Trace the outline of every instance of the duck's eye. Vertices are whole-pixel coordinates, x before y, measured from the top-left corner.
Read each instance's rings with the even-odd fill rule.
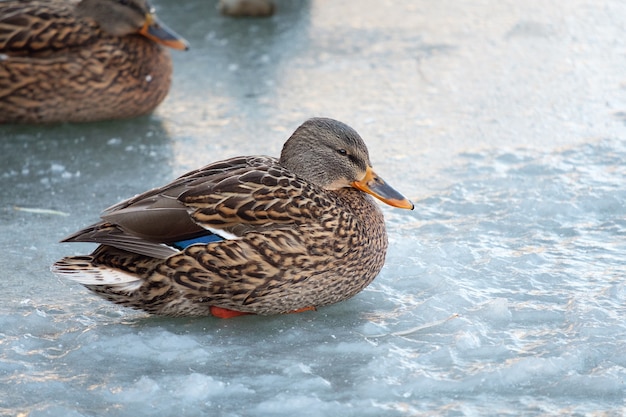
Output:
[[[343,149],[338,149],[337,151],[340,155],[345,156],[348,154],[347,150]]]

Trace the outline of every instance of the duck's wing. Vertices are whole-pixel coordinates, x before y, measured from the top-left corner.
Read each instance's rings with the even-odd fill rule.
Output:
[[[9,1],[0,1],[0,54],[4,54],[4,59],[25,59],[44,58],[49,55],[59,56],[60,51],[69,50],[75,47],[87,44],[93,40],[93,33],[100,30],[95,23],[87,20],[78,20],[73,11],[74,6],[72,1],[41,1],[11,0]]]
[[[297,225],[319,216],[324,207],[329,207],[331,203],[320,188],[303,180],[291,173],[274,161],[274,163],[257,165],[233,175],[224,176],[218,181],[202,182],[190,187],[178,196],[178,200],[190,209],[190,216],[196,224],[211,230],[222,230],[238,235],[252,230],[259,231],[283,228],[287,225]]]
[[[212,164],[184,175],[166,186],[154,189],[117,204],[105,210],[101,221],[65,238],[66,242],[90,242],[104,244],[153,257],[164,258],[194,243],[207,243],[227,239],[236,239],[251,231],[262,231],[300,222],[305,218],[313,216],[310,205],[315,193],[311,186],[287,171],[278,164],[275,158],[265,157],[238,157]],[[317,196],[318,202],[324,200]]]

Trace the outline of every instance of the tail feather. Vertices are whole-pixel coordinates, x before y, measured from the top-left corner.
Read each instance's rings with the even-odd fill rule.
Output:
[[[142,285],[142,279],[136,276],[121,270],[112,268],[94,263],[94,258],[91,256],[76,256],[74,257],[66,257],[56,262],[50,269],[59,276],[90,286],[108,286],[113,287],[118,291],[130,292],[135,291]]]

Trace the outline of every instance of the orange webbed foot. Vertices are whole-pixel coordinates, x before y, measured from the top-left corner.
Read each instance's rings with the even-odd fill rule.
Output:
[[[317,310],[316,307],[312,306],[308,306],[290,312],[286,314],[291,314],[300,313],[308,311],[315,311]]]
[[[211,306],[210,311],[211,315],[218,318],[227,319],[244,315],[253,315],[254,313],[243,312],[237,311],[215,306]],[[296,310],[285,313],[286,314],[291,314],[300,313],[308,311],[317,311],[316,307],[312,306],[308,306]]]
[[[226,319],[235,317],[243,315],[248,315],[253,313],[242,312],[228,309],[215,306],[211,306],[210,308],[210,312],[212,316],[219,318]]]

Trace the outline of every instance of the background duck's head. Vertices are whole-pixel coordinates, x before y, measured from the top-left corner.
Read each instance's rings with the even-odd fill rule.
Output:
[[[413,209],[413,204],[379,177],[372,169],[367,148],[359,134],[349,126],[337,120],[326,118],[312,118],[303,123],[292,135],[284,145],[280,159],[280,164],[302,178],[327,190],[337,190],[341,188],[352,187],[369,194],[392,206],[409,209]]]
[[[175,49],[186,50],[188,46],[187,42],[181,37],[158,20],[152,6],[145,0],[81,0],[76,7],[78,15],[94,20],[103,31],[115,36],[124,36],[132,34],[140,34],[156,42]]]

